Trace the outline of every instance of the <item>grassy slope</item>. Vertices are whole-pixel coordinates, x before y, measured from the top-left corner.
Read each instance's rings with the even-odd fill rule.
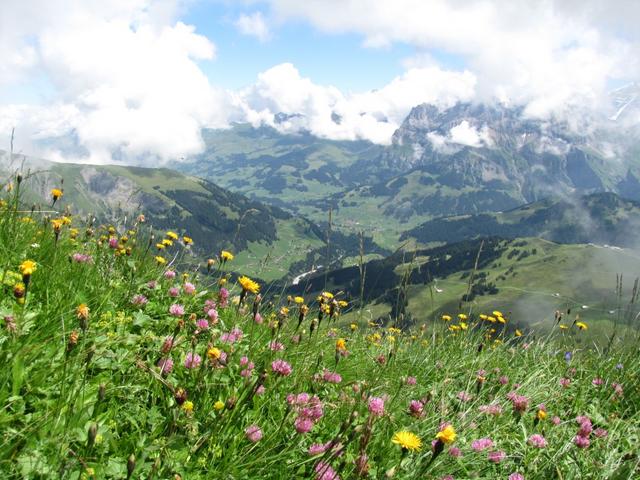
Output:
[[[526,244],[515,248],[530,251],[536,249],[537,253],[518,261],[516,257],[508,258],[513,248],[508,248],[497,261],[487,268],[479,269],[478,273],[487,273],[487,281],[495,283],[499,290],[497,295],[477,296],[471,305],[465,303],[463,311],[471,308],[475,311],[491,311],[492,305],[500,304],[505,312],[512,312],[511,319],[522,328],[550,327],[556,310],[565,311],[572,308],[569,324],[574,320],[576,314],[594,327],[594,337],[598,337],[604,330],[608,329],[618,316],[618,307],[615,292],[617,274],[623,274],[623,308],[629,299],[634,280],[640,271],[640,257],[632,250],[621,250],[588,245],[560,245],[540,239],[518,240]],[[468,289],[467,271],[440,278],[431,286],[419,285],[409,285],[408,290],[409,301],[408,310],[419,320],[438,318],[441,313],[455,313],[459,311],[460,300]],[[378,304],[366,307],[366,315],[374,318],[390,313],[389,304]],[[439,294],[434,288],[442,290]]]
[[[327,318],[310,338],[310,320],[318,315],[313,297],[305,297],[312,309],[300,330],[302,342],[294,342],[297,308],[274,329],[272,322],[284,301],[261,313],[267,321],[256,325],[247,310],[219,302],[218,276],[188,275],[198,294],[186,294],[180,276],[171,281],[144,251],[147,232],[142,228],[129,235],[130,255],[121,255],[96,240],[104,230],[72,240],[70,227],[84,228],[81,218],[74,218],[55,241],[51,228],[20,219],[10,204],[0,207],[0,266],[3,294],[0,298],[0,360],[9,367],[0,370],[0,446],[0,470],[5,478],[116,479],[129,478],[260,478],[269,479],[314,478],[324,461],[343,478],[356,478],[355,458],[366,454],[367,478],[382,478],[390,470],[398,480],[449,475],[455,478],[505,478],[518,471],[528,479],[629,479],[640,474],[637,445],[640,421],[637,345],[616,342],[608,355],[588,347],[577,332],[540,339],[493,335],[477,324],[464,334],[449,334],[442,323],[428,323],[412,332],[402,333],[359,325],[356,331],[334,329]],[[311,391],[322,405],[322,413],[307,434],[296,433],[295,421],[300,409],[288,407],[287,396]],[[24,305],[15,300],[13,292],[19,266],[26,258],[37,262]],[[595,428],[607,430],[607,436],[590,435],[590,448],[580,450],[572,443],[578,429],[577,415],[587,415]],[[451,422],[458,435],[436,458],[429,447],[444,422]],[[200,317],[206,300],[218,300],[218,322],[198,331],[189,316]],[[404,454],[391,440],[400,429],[412,432],[422,440],[421,450]],[[499,464],[488,461],[486,452],[473,452],[472,441],[489,436],[506,458]],[[308,455],[310,445],[332,441],[342,446],[342,454]],[[521,416],[513,415],[507,395],[515,389],[528,403]],[[290,376],[278,376],[271,365],[280,358],[293,367]],[[92,255],[93,263],[69,263],[69,254],[80,251]],[[162,376],[156,362],[162,357],[175,361],[172,371]],[[264,433],[256,444],[247,439],[245,430],[254,424]],[[532,434],[544,435],[548,446],[540,450],[527,443]],[[233,343],[223,341],[221,335],[236,327],[245,333]],[[349,355],[336,357],[336,335],[344,337]],[[241,375],[243,355],[255,365],[247,380]],[[212,345],[224,353],[226,361],[214,361],[206,355]],[[496,404],[503,413],[493,416],[481,413],[481,405]],[[199,368],[184,367],[188,354],[203,357]],[[338,384],[316,379],[325,371],[338,373]],[[85,328],[77,316],[79,303],[89,306]],[[175,302],[186,307],[179,319],[167,312]],[[539,423],[534,420],[540,404],[544,404],[549,417]],[[130,302],[134,294],[145,295],[149,303],[136,307]],[[369,402],[385,403],[381,416],[370,412]],[[421,401],[420,412],[409,416],[410,401]],[[171,286],[184,289],[176,299],[168,294]],[[174,335],[173,348],[163,348],[168,335]],[[268,344],[281,341],[283,349],[273,351]],[[559,380],[570,377],[569,388],[560,387]],[[238,285],[228,285],[232,296],[239,293]],[[564,351],[574,352],[571,362],[564,360]],[[462,456],[450,456],[453,446],[460,449]],[[595,377],[603,379],[601,387],[591,384]],[[254,394],[258,385],[264,386],[263,394]],[[487,347],[477,353],[480,341]]]
[[[29,183],[37,193],[32,200],[47,197],[51,188],[60,185],[60,180],[64,179],[65,195],[56,208],[68,206],[73,210],[93,214],[112,221],[123,221],[126,216],[130,218],[140,213],[146,213],[150,222],[176,229],[190,219],[195,219],[199,212],[190,210],[176,201],[171,192],[177,190],[190,192],[211,208],[216,209],[233,224],[225,225],[227,237],[221,243],[212,239],[207,243],[207,231],[203,230],[199,236],[206,241],[195,245],[195,251],[201,256],[215,256],[221,248],[227,248],[238,254],[236,266],[240,268],[253,266],[256,260],[261,260],[268,254],[273,260],[261,272],[264,280],[275,280],[287,275],[290,267],[294,262],[303,259],[309,249],[321,247],[323,243],[308,226],[304,220],[284,214],[272,215],[271,207],[259,206],[261,213],[257,215],[253,213],[241,221],[239,231],[236,225],[247,210],[255,206],[253,202],[242,199],[242,204],[238,203],[238,195],[210,185],[216,193],[215,199],[199,179],[164,168],[155,169],[119,166],[92,166],[69,164],[58,164],[39,160],[41,172]],[[276,237],[272,240],[249,241],[247,248],[241,250],[228,242],[239,232],[241,236],[253,226],[251,222],[273,222]],[[94,191],[86,180],[94,175],[109,173],[116,184],[115,188],[106,194]],[[196,232],[184,230],[184,234],[195,236]],[[153,208],[154,213],[150,214],[146,208]]]

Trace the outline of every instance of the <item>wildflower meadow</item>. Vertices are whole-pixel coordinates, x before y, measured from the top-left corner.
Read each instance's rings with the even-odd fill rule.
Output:
[[[21,202],[21,177],[12,177],[0,196],[0,351],[3,367],[0,374],[0,470],[3,478],[58,479],[359,479],[640,479],[640,402],[638,336],[628,335],[605,348],[589,341],[589,324],[566,321],[548,333],[510,331],[507,311],[476,312],[471,307],[425,319],[401,331],[394,320],[372,322],[357,315],[359,309],[333,290],[312,296],[289,297],[256,280],[251,271],[235,271],[233,251],[218,252],[198,261],[190,252],[193,242],[186,232],[155,232],[142,215],[117,225],[106,225],[67,210],[62,185],[52,190],[48,205],[34,209]]]

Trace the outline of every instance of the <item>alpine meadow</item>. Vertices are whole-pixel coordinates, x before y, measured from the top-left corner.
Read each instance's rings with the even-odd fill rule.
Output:
[[[398,0],[292,1],[138,0],[134,1],[5,0],[0,11],[0,46],[6,54],[0,68],[0,371],[0,475],[6,479],[337,480],[376,479],[493,480],[631,480],[640,478],[640,66],[640,6],[633,0],[598,1]]]

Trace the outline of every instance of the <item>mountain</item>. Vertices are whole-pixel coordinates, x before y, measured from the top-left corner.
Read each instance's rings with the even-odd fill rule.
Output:
[[[231,128],[222,130],[204,130],[202,134],[205,145],[205,152],[176,165],[181,171],[209,179],[226,188],[241,192],[253,198],[316,218],[326,219],[325,199],[332,194],[366,183],[373,182],[380,178],[388,178],[394,172],[388,172],[377,160],[383,151],[382,147],[367,141],[337,141],[318,138],[306,132],[295,134],[284,134],[271,127],[265,126],[255,128],[247,124],[235,124]]]
[[[432,248],[398,252],[384,259],[364,263],[364,302],[362,311],[359,307],[361,274],[358,266],[350,267],[310,276],[288,290],[290,294],[313,294],[326,288],[342,292],[351,301],[352,311],[343,317],[344,323],[359,319],[392,323],[398,318],[406,324],[428,320],[439,322],[443,313],[455,314],[469,310],[490,312],[499,307],[509,319],[508,329],[534,327],[544,329],[552,325],[555,311],[573,311],[565,320],[570,324],[578,316],[600,330],[610,329],[612,323],[629,321],[615,294],[618,277],[622,278],[622,302],[629,301],[640,266],[640,258],[631,250],[586,244],[559,244],[536,238],[502,239],[494,237],[465,241]]]
[[[23,163],[25,197],[26,201],[48,204],[51,188],[64,188],[64,197],[54,206],[57,210],[71,205],[73,210],[96,216],[99,221],[118,225],[141,213],[145,214],[147,223],[159,232],[173,230],[194,240],[193,250],[200,257],[216,256],[221,249],[228,249],[237,254],[233,265],[239,268],[251,267],[267,280],[301,272],[288,272],[293,264],[300,263],[303,269],[308,253],[322,250],[324,233],[313,223],[272,206],[263,204],[219,187],[208,181],[184,175],[169,169],[56,163],[40,159],[16,156],[10,168],[6,152],[0,152],[0,171],[14,171]]]
[[[387,248],[395,248],[402,232],[437,217],[503,211],[548,197],[611,191],[640,201],[640,134],[633,114],[640,90],[631,85],[612,94],[611,111],[599,116],[576,111],[572,117],[544,119],[529,117],[523,108],[500,105],[461,103],[444,110],[425,104],[414,107],[394,134],[390,146],[377,146],[365,141],[335,141],[317,138],[308,133],[284,134],[271,127],[254,128],[249,125],[236,125],[226,130],[208,130],[203,133],[206,146],[205,152],[178,165],[182,171],[207,178],[226,187],[307,217],[318,223],[326,222],[330,208],[335,227],[347,232],[363,230],[371,234],[376,242]]]
[[[605,192],[579,196],[570,196],[562,198],[548,198],[503,212],[489,213],[438,218],[424,223],[402,234],[401,239],[405,240],[411,238],[423,244],[429,244],[433,242],[457,242],[472,238],[495,236],[506,238],[529,237],[535,236],[560,243],[595,243],[631,247],[638,246],[637,236],[640,231],[640,202],[624,199],[611,192]]]

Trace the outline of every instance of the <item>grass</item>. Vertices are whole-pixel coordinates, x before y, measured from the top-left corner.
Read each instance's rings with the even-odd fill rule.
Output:
[[[294,300],[267,295],[261,300],[252,292],[242,291],[229,272],[235,261],[175,272],[172,263],[186,263],[188,247],[177,242],[165,253],[166,263],[157,261],[149,246],[149,232],[144,223],[132,223],[123,231],[85,223],[68,215],[57,233],[54,222],[38,211],[20,214],[19,184],[12,178],[13,191],[4,193],[0,210],[0,320],[0,356],[5,367],[0,373],[0,470],[5,478],[69,479],[178,478],[279,479],[302,478],[506,478],[518,472],[528,479],[632,479],[640,475],[638,452],[640,426],[637,339],[618,341],[606,352],[589,342],[578,328],[516,337],[507,329],[480,321],[475,310],[470,319],[445,322],[432,316],[407,331],[363,321],[342,327],[350,306],[338,303],[339,297],[303,298],[308,312]],[[391,442],[400,430],[416,434],[422,447],[411,451]],[[449,422],[458,434],[451,443],[432,443]],[[491,438],[492,448],[477,452],[471,444],[481,438]],[[532,446],[534,433],[545,437],[546,448]],[[587,449],[576,446],[578,432],[590,440]],[[489,452],[505,454],[498,464],[489,460]],[[64,196],[52,208],[63,210]]]

